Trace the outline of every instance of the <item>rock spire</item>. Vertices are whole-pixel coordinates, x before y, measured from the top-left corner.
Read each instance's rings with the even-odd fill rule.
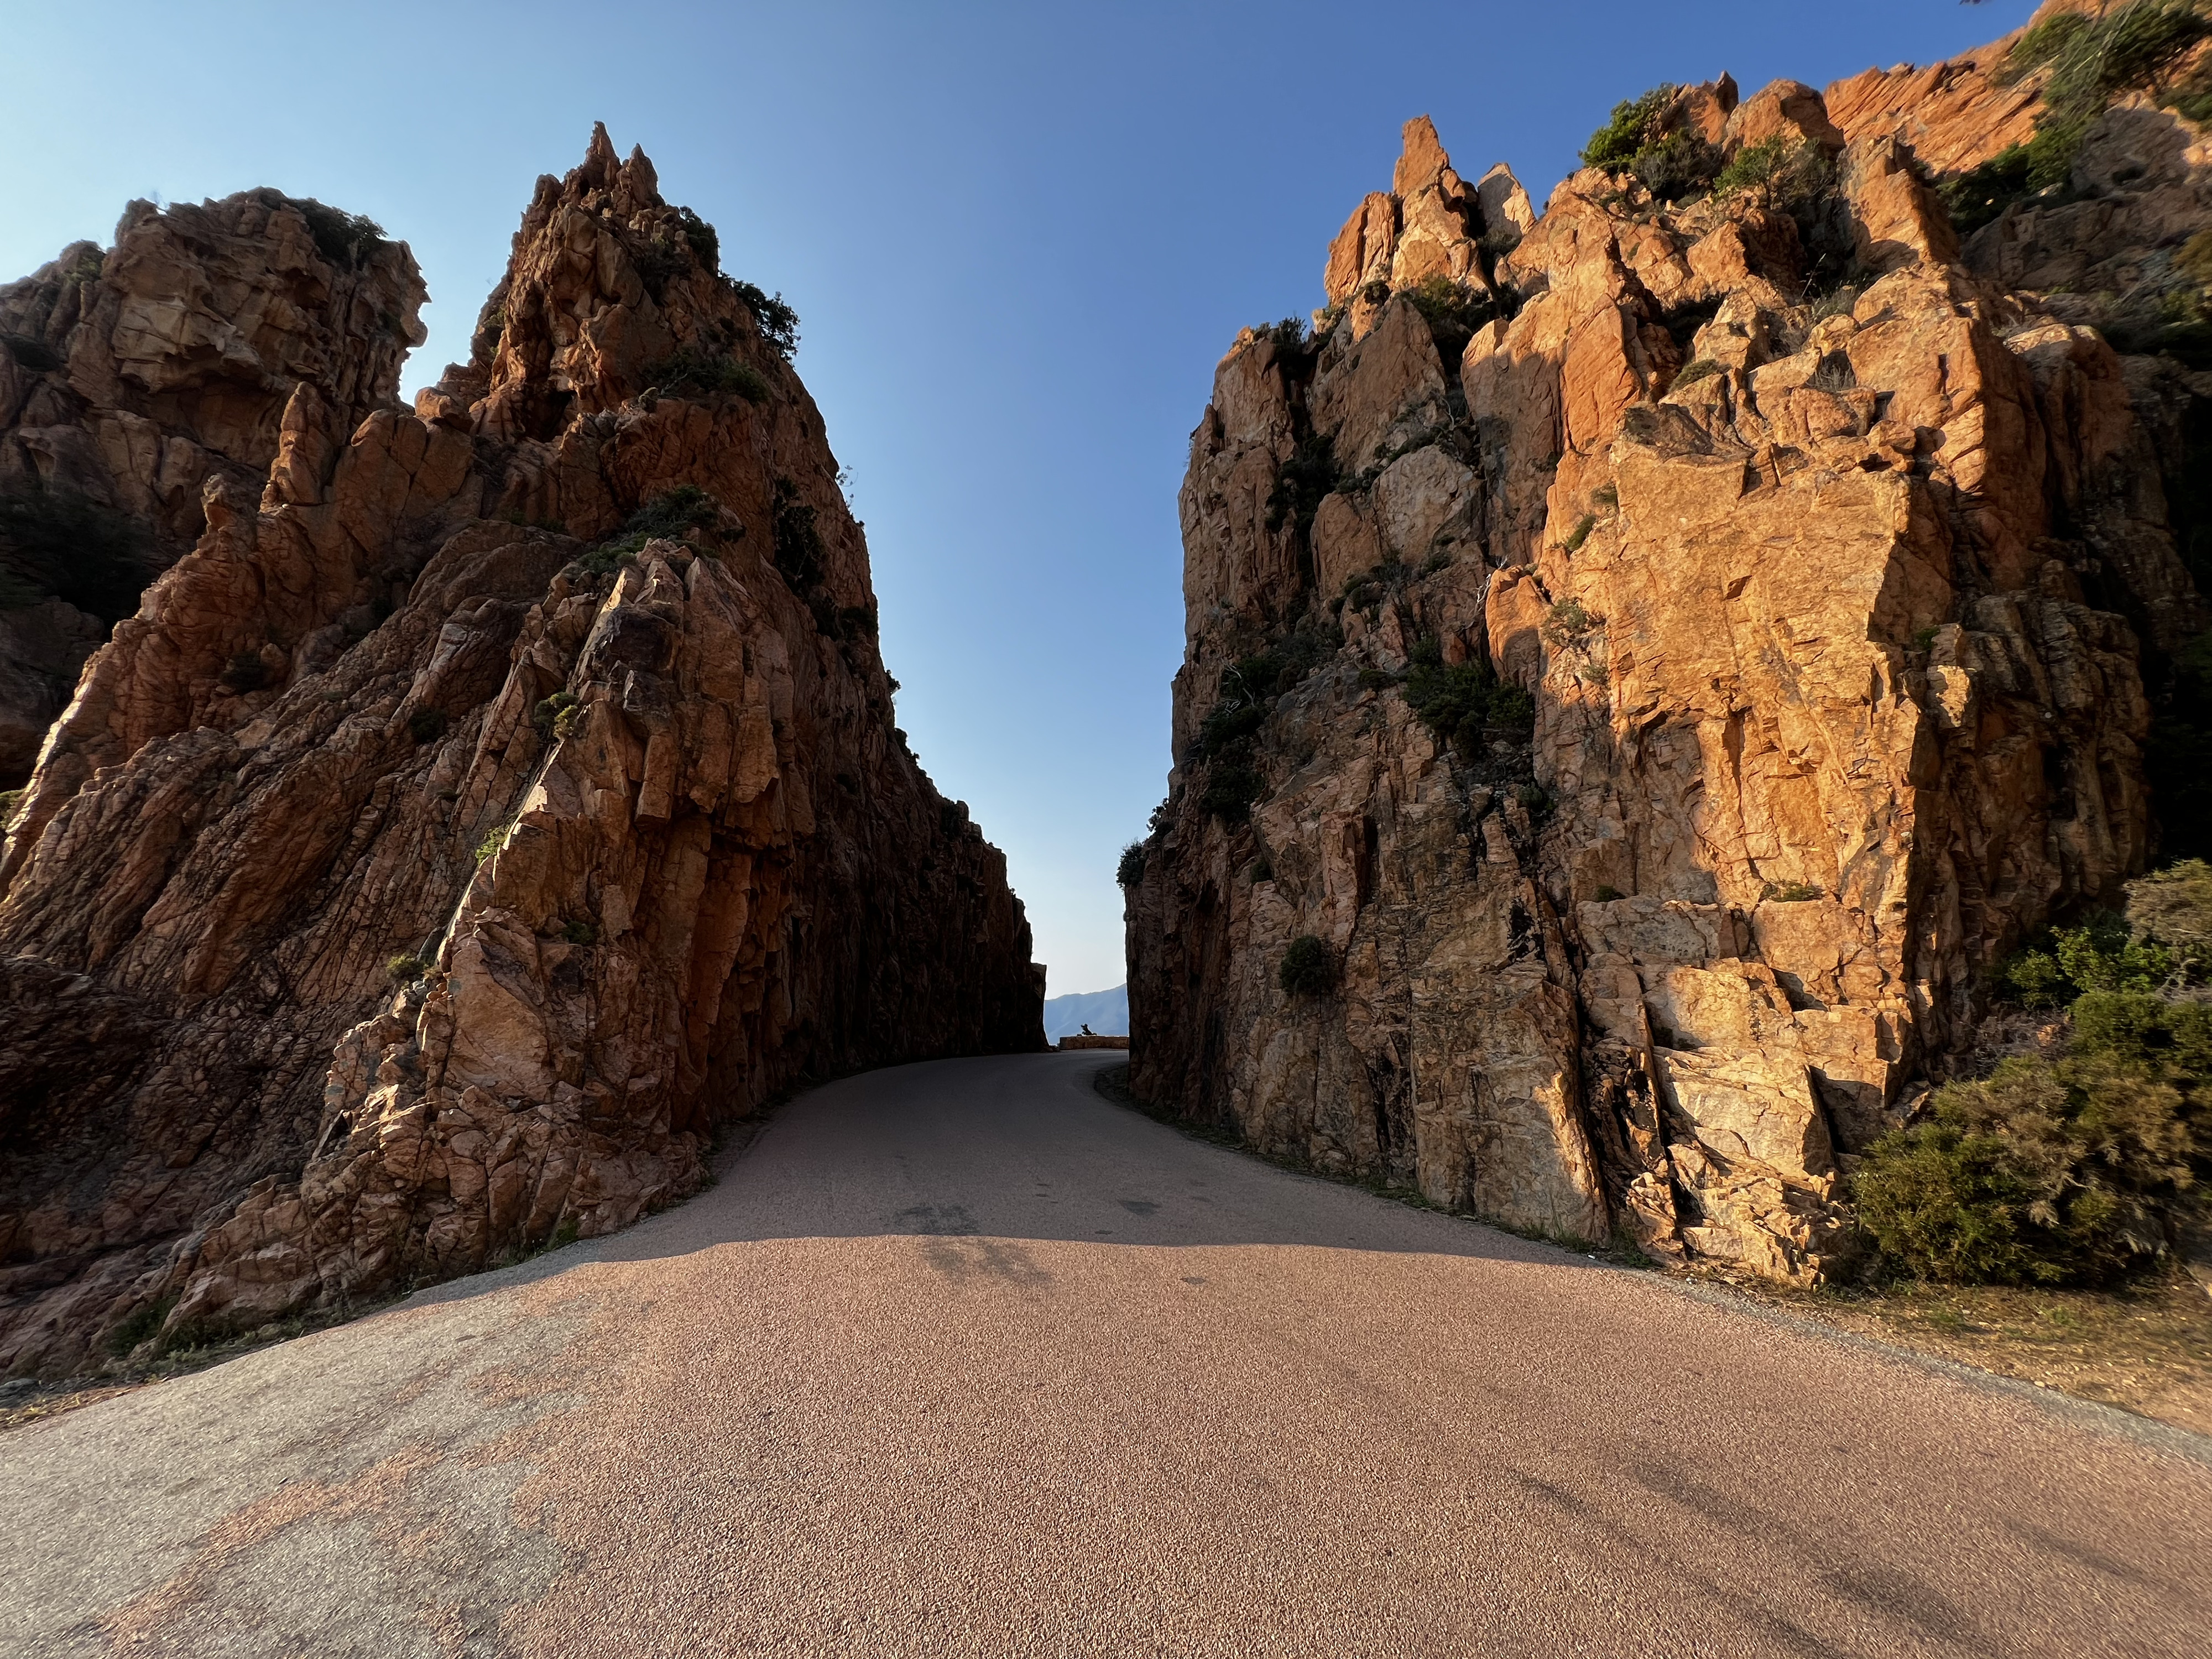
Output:
[[[713,228],[665,201],[642,154],[619,161],[602,128],[580,168],[540,180],[466,362],[405,408],[353,409],[319,379],[292,387],[258,477],[214,474],[204,495],[206,529],[94,658],[46,744],[8,842],[0,918],[0,1094],[8,1150],[0,1184],[0,1369],[57,1370],[139,1340],[240,1327],[480,1267],[557,1235],[602,1233],[694,1189],[713,1133],[796,1081],[891,1060],[1042,1046],[1042,975],[1001,856],[925,776],[895,724],[864,540],[840,493],[821,418],[787,359],[789,313],[721,271]]]

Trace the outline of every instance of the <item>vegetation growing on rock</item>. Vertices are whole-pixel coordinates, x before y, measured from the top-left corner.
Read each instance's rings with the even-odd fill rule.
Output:
[[[2179,164],[2172,91],[2198,73],[2184,9],[2095,19],[2104,68],[1997,82],[1995,51],[1927,70],[1873,71],[1832,88],[1663,87],[1620,105],[1540,215],[1503,169],[1461,179],[1425,118],[1409,122],[1390,189],[1365,198],[1329,248],[1315,343],[1255,331],[1221,362],[1182,495],[1188,653],[1175,687],[1176,774],[1126,881],[1136,1092],[1209,1123],[1230,1114],[1254,1144],[1555,1236],[1632,1237],[1650,1256],[1815,1284],[1869,1253],[1893,1269],[2095,1279],[2170,1258],[2195,1189],[2179,1176],[2198,1075],[2184,1063],[2195,999],[2161,979],[2164,945],[2115,943],[2094,912],[2157,848],[2192,852],[2212,750],[2212,615],[2197,583],[2209,400],[2185,374],[2212,169]],[[2101,101],[2079,155],[2099,180],[2097,203],[2023,202],[2006,228],[1960,236],[1943,191],[2064,112],[2077,82]],[[2066,1043],[1977,1083],[1958,1068],[2020,1012],[1990,1013],[1990,962],[2045,956]],[[1322,616],[1340,626],[1328,662],[1270,695],[1253,647]],[[1285,1003],[1280,940],[1326,939],[1341,1018]],[[1972,423],[1962,410],[2021,409],[2018,433]],[[1969,377],[1926,395],[1931,362]]]

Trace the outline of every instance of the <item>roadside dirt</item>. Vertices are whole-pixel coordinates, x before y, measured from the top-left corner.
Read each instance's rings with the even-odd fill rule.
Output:
[[[2112,1291],[1909,1285],[1880,1291],[1846,1286],[1801,1293],[1736,1281],[1730,1287],[1754,1302],[1850,1333],[2116,1407],[2203,1434],[2212,1434],[2212,1299],[2194,1279],[2177,1273],[2174,1278]]]
[[[1729,1291],[1758,1305],[1917,1353],[1964,1364],[2212,1436],[2212,1298],[2203,1284],[2177,1268],[2170,1278],[2112,1291],[1901,1285],[1880,1289],[1844,1285],[1800,1292],[1725,1272],[1669,1273]],[[1126,1066],[1101,1072],[1095,1085],[1106,1097],[1199,1138],[1251,1152],[1236,1135],[1155,1111],[1129,1091]],[[1638,1254],[1611,1248],[1596,1253],[1606,1259],[1666,1273]],[[1431,1207],[1416,1195],[1364,1182],[1348,1182],[1420,1207]],[[1300,1172],[1343,1182],[1326,1170],[1299,1165]]]

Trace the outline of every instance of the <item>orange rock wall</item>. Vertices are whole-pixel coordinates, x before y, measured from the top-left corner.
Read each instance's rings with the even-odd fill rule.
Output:
[[[1626,1232],[1658,1258],[1714,1258],[1785,1279],[1817,1280],[1847,1253],[1850,1160],[1907,1115],[1972,1035],[1979,975],[2045,918],[2112,897],[2151,853],[2143,664],[2212,622],[2176,550],[2141,388],[2155,380],[2050,295],[2008,285],[1985,254],[2021,213],[1963,246],[1911,152],[1921,142],[1968,166],[2033,111],[1981,78],[1982,55],[1931,72],[1863,77],[1821,95],[1788,82],[1739,101],[1730,82],[1684,93],[1668,118],[1716,133],[1727,151],[1776,133],[1832,157],[1834,187],[1814,210],[1786,209],[1759,191],[1666,205],[1624,177],[1576,174],[1528,224],[1459,185],[1426,119],[1409,123],[1396,191],[1368,197],[1330,250],[1315,347],[1247,332],[1221,362],[1182,493],[1188,654],[1174,688],[1177,772],[1127,907],[1134,1088],[1314,1165],[1401,1181],[1436,1201],[1571,1238]],[[1263,787],[1246,823],[1206,805],[1219,770],[1198,742],[1231,664],[1303,629],[1341,641],[1310,673],[1272,689],[1254,760]],[[1453,747],[1414,715],[1407,678],[1420,641],[1533,694],[1534,732]],[[1405,290],[1440,271],[1495,306],[1470,338],[1430,319]],[[1303,532],[1277,482],[1324,444],[1337,478]],[[1322,939],[1336,971],[1328,996],[1284,991],[1277,964],[1299,936]],[[2195,164],[2107,220],[2164,235]],[[1814,275],[1849,267],[1855,285],[1815,304]]]
[[[68,1370],[143,1310],[167,1336],[240,1327],[482,1267],[567,1231],[604,1233],[696,1188],[714,1131],[794,1082],[892,1060],[1042,1047],[1042,975],[1000,854],[929,783],[896,727],[861,532],[844,507],[818,411],[635,155],[620,162],[601,131],[582,168],[540,184],[473,358],[406,410],[380,408],[334,444],[312,389],[295,392],[264,487],[210,493],[207,532],[96,657],[52,736],[8,846],[0,921],[0,1370]],[[710,495],[694,521],[617,558],[588,550],[637,508],[685,485]],[[745,368],[736,392],[646,382],[678,347]]]

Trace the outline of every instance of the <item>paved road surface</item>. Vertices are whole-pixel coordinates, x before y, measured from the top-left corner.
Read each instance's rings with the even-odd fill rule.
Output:
[[[1089,1085],[1111,1054],[986,1059],[900,1068],[837,1083],[791,1105],[709,1194],[623,1234],[423,1294],[390,1311],[0,1437],[0,1650],[33,1654],[1139,1656],[2203,1655],[2212,1618],[2212,1473],[2203,1442],[1965,1382],[1474,1225],[1283,1173],[1109,1105]]]

